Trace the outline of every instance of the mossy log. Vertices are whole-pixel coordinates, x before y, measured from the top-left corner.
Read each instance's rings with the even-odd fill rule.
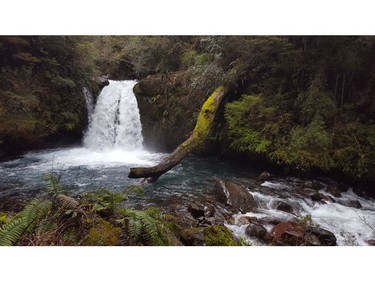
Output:
[[[179,163],[192,152],[203,144],[209,135],[212,129],[216,112],[220,105],[225,93],[223,86],[219,86],[214,92],[206,101],[203,105],[201,110],[195,127],[188,139],[179,146],[168,156],[157,165],[152,167],[139,167],[131,168],[128,177],[131,178],[145,178],[145,181],[150,182],[154,182],[163,174],[171,169]]]

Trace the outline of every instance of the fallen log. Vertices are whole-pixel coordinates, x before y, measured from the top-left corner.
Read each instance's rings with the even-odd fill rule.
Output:
[[[162,160],[162,162],[155,166],[151,167],[137,167],[131,168],[128,177],[131,178],[145,178],[145,182],[155,182],[160,176],[168,171],[178,164],[192,152],[204,143],[211,131],[216,112],[220,105],[224,96],[224,87],[220,85],[206,101],[203,105],[197,120],[195,128],[187,140],[186,140],[179,146],[168,156]]]

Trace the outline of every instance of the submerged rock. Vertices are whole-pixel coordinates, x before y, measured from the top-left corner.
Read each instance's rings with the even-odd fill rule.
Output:
[[[217,179],[218,200],[225,204],[227,204],[244,213],[253,211],[258,207],[253,197],[244,186],[230,181],[225,181]]]
[[[341,201],[341,199],[338,203],[345,206],[358,209],[361,209],[362,207],[361,203],[357,200]]]

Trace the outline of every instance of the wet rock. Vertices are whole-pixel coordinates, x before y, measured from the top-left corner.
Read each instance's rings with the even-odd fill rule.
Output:
[[[252,236],[263,240],[267,233],[267,230],[262,226],[258,224],[256,224],[250,223],[246,228],[245,232],[248,236]]]
[[[319,227],[313,227],[309,226],[311,227],[307,227],[307,231],[312,234],[314,234],[319,240],[322,246],[333,246],[337,245],[336,243],[336,239],[335,235],[331,232],[327,230],[323,229]]]
[[[340,204],[345,206],[348,207],[357,209],[361,209],[362,207],[361,203],[357,200],[351,200],[347,201],[339,201]]]
[[[257,205],[253,197],[247,190],[244,186],[230,181],[224,181],[219,179],[217,180],[218,200],[226,204],[227,204],[244,213],[254,211]]]
[[[367,243],[368,244],[371,246],[375,246],[375,239],[371,240],[368,240]]]
[[[290,222],[284,222],[286,223],[281,223],[276,225],[271,231],[271,233],[273,236],[273,242],[277,245],[287,245],[294,246],[303,245],[304,239],[305,234],[306,230],[304,226],[298,223]]]
[[[309,188],[302,188],[298,193],[305,197],[309,197],[317,193],[318,192],[313,189]]]
[[[294,214],[293,213],[293,207],[287,203],[286,203],[282,201],[278,201],[276,204],[276,210],[284,211],[285,212]]]
[[[205,215],[204,212],[204,206],[202,204],[194,203],[190,203],[188,207],[188,211],[192,214],[194,218],[203,217]]]
[[[255,217],[245,216],[243,216],[238,219],[238,224],[243,225],[244,225],[248,224],[257,220],[257,218]]]
[[[341,197],[341,190],[335,185],[331,185],[327,187],[326,191],[330,193],[335,197]]]
[[[277,245],[292,246],[317,246],[322,245],[322,241],[320,240],[316,234],[311,231],[307,231],[305,225],[299,223],[293,222],[284,222],[286,223],[281,223],[277,225],[270,231],[273,236],[273,244]]]
[[[266,171],[263,171],[258,177],[257,179],[260,181],[263,181],[261,182],[271,179],[271,174]]]
[[[205,222],[210,225],[214,225],[219,223],[216,223],[216,221],[214,217],[208,217],[210,218],[206,218]]]
[[[188,210],[188,206],[187,206],[181,202],[175,202],[177,203],[169,204],[168,207],[168,212],[175,216],[177,221],[176,222],[178,226],[182,229],[184,229],[192,227],[196,227],[198,224],[198,222],[192,215]]]
[[[204,206],[204,215],[206,218],[214,216],[215,212],[215,207],[211,205],[207,206]]]
[[[319,239],[313,234],[307,233],[304,238],[305,240],[306,246],[321,246],[321,243]]]
[[[234,217],[230,217],[226,219],[226,221],[228,224],[235,225],[236,223],[236,221]]]
[[[280,224],[282,221],[279,219],[274,218],[270,217],[263,217],[265,218],[258,219],[258,222],[264,225],[264,224],[268,224],[275,225]]]
[[[320,190],[324,188],[325,187],[322,183],[315,181],[308,181],[303,185],[307,188],[310,188],[316,190]]]
[[[324,195],[318,192],[310,196],[311,200],[319,202],[323,200],[325,197]]]

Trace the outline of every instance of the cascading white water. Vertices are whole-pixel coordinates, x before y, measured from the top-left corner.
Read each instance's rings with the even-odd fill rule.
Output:
[[[86,87],[83,87],[83,93],[85,98],[87,113],[89,123],[91,122],[91,118],[94,110],[94,102],[92,94]]]
[[[133,92],[133,88],[137,82],[135,81],[116,81],[110,80],[108,86],[104,87],[100,94],[96,105],[87,131],[83,142],[85,147],[94,150],[100,151],[114,148],[127,151],[142,150],[142,145],[143,139],[139,111],[136,98]]]

